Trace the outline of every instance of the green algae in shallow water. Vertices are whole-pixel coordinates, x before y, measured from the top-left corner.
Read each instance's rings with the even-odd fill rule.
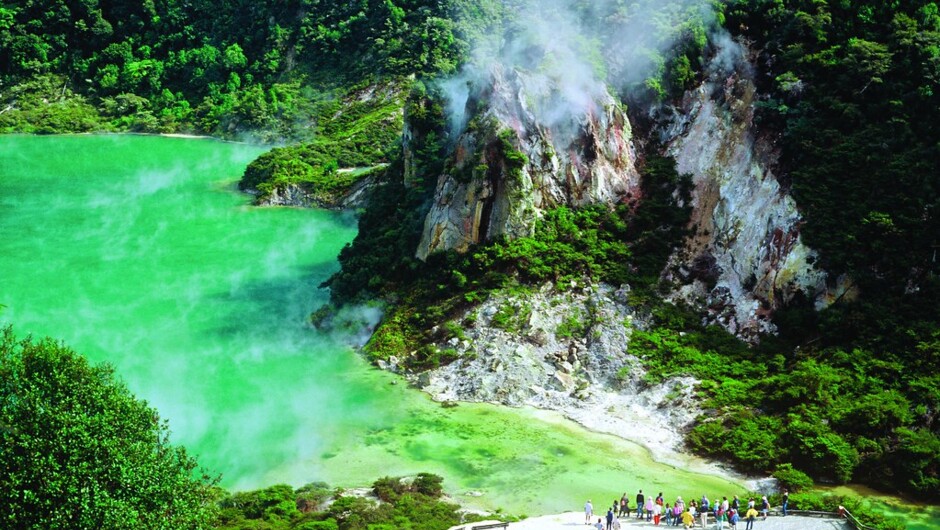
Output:
[[[174,438],[185,445],[230,488],[253,488],[286,481],[296,485],[320,479],[342,486],[363,486],[379,476],[430,471],[444,476],[449,491],[480,490],[485,496],[467,499],[481,506],[532,514],[580,507],[588,496],[599,500],[639,488],[660,488],[670,495],[730,491],[736,486],[719,478],[698,476],[651,462],[643,449],[610,437],[592,434],[552,415],[473,404],[447,410],[403,385],[390,385],[394,376],[373,370],[334,338],[316,332],[306,324],[307,314],[328,298],[317,285],[337,269],[336,254],[356,234],[353,217],[324,211],[251,208],[247,197],[233,190],[245,165],[264,149],[205,140],[132,136],[0,137],[0,302],[6,305],[0,320],[15,324],[17,333],[56,336],[95,361],[111,361],[133,392],[151,402],[170,423]]]
[[[883,514],[887,517],[903,524],[907,530],[935,530],[940,529],[940,506],[926,505],[905,500],[878,492],[862,485],[852,484],[848,485],[825,488],[823,490],[839,495],[854,495],[864,499],[870,508]]]

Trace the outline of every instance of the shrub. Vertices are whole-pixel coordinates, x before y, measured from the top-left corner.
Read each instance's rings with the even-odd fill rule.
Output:
[[[782,488],[786,488],[792,493],[796,493],[800,491],[812,489],[815,486],[813,481],[806,473],[794,468],[790,463],[785,463],[777,466],[772,476],[777,479]]]

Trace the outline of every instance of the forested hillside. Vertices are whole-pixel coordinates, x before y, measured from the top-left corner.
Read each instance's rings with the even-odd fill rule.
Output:
[[[470,2],[392,1],[324,2],[313,0],[266,2],[165,1],[156,2],[40,1],[4,2],[0,12],[0,74],[3,104],[11,112],[0,116],[0,128],[7,130],[63,131],[120,128],[149,131],[190,131],[229,136],[241,133],[263,133],[261,137],[294,139],[309,137],[312,103],[345,89],[384,77],[453,71],[468,45],[455,34],[454,10],[480,11],[475,20],[486,21],[485,9]],[[47,103],[62,98],[68,109],[48,108]]]
[[[577,16],[597,23],[598,35],[584,35],[584,49],[638,124],[652,128],[649,107],[677,101],[703,79],[707,59],[720,51],[717,36],[727,31],[756,54],[759,123],[780,141],[779,175],[804,216],[802,235],[834,278],[845,274],[858,294],[817,312],[808,296],[773,315],[780,333],[750,347],[715,326],[705,326],[695,309],[663,303],[659,274],[686,227],[685,180],[648,140],[643,169],[646,202],[637,208],[561,210],[545,217],[530,238],[491,241],[464,254],[440,253],[422,263],[414,254],[431,196],[453,147],[444,81],[473,61],[478,42],[495,32],[497,49],[525,24],[513,1],[403,0],[228,2],[202,0],[129,2],[24,0],[2,3],[0,20],[0,130],[34,132],[116,130],[201,132],[220,136],[313,141],[314,147],[284,150],[258,164],[258,183],[281,167],[300,167],[309,181],[334,176],[338,164],[390,163],[360,221],[360,237],[339,256],[344,269],[329,282],[336,304],[379,298],[389,301],[387,317],[367,350],[378,359],[399,351],[419,351],[412,361],[414,370],[454,360],[422,345],[446,332],[451,315],[496,289],[550,281],[561,287],[572,280],[630,282],[655,326],[635,334],[630,346],[657,378],[688,372],[702,380],[700,394],[712,410],[689,435],[689,445],[698,452],[732,461],[748,471],[769,472],[786,463],[829,482],[854,481],[935,500],[940,490],[940,274],[940,131],[940,12],[936,2],[856,0],[730,0],[726,2],[676,2],[670,18],[649,19],[641,47],[647,68],[635,79],[604,60],[631,50],[602,45],[621,21],[642,17],[655,2],[570,2]],[[397,136],[363,143],[371,154],[342,152],[341,129],[364,126],[348,115],[335,121],[338,101],[371,83],[405,82],[407,96],[399,101],[410,128],[413,179],[408,182]],[[510,168],[524,159],[509,143],[496,145]]]

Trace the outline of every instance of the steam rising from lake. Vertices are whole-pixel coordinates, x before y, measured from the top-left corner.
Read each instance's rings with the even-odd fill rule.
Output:
[[[92,359],[112,362],[129,387],[168,418],[175,439],[185,442],[205,464],[225,472],[225,484],[248,487],[281,463],[305,461],[310,465],[296,467],[296,481],[315,476],[312,456],[324,450],[314,417],[328,423],[342,410],[338,377],[321,377],[355,361],[341,343],[317,333],[307,323],[309,312],[327,299],[327,293],[315,287],[337,268],[335,257],[355,233],[351,218],[325,212],[256,210],[246,207],[247,198],[218,186],[218,182],[237,180],[244,165],[262,149],[197,141],[163,139],[162,149],[128,152],[128,144],[156,143],[157,138],[82,138],[112,153],[97,160],[63,158],[48,181],[22,181],[32,189],[6,192],[3,199],[32,232],[45,238],[39,247],[5,262],[17,286],[0,294],[10,307],[3,319],[16,323],[18,331],[58,336]],[[25,161],[14,170],[28,173],[30,162]],[[132,165],[120,157],[139,157]],[[25,228],[6,224],[10,232]],[[71,183],[63,193],[62,178]]]

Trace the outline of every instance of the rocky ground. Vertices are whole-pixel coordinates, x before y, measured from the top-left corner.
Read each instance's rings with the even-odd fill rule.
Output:
[[[647,447],[656,460],[712,474],[730,474],[727,470],[682,453],[683,435],[702,412],[694,398],[695,379],[688,377],[662,379],[646,372],[628,346],[633,330],[646,328],[646,321],[631,308],[628,287],[617,288],[607,285],[576,286],[562,292],[548,284],[533,291],[511,291],[496,295],[454,321],[461,323],[462,333],[437,347],[455,349],[461,359],[436,370],[408,376],[413,383],[439,401],[488,402],[511,406],[528,406],[557,411],[591,430],[612,434]],[[382,365],[393,370],[398,368],[394,365]]]

